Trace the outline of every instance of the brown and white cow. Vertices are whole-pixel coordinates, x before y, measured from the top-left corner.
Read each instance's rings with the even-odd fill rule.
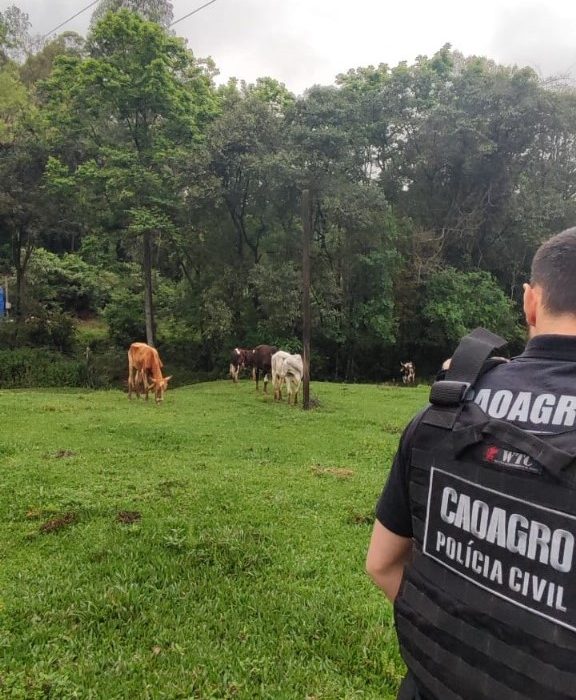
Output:
[[[402,381],[405,384],[414,384],[416,379],[415,370],[415,364],[411,361],[406,362],[400,362],[401,367]]]
[[[291,402],[292,396],[294,396],[293,404],[296,405],[298,401],[298,394],[303,376],[303,362],[301,354],[288,354],[282,360],[279,370],[279,398],[281,398],[281,391],[282,383],[286,382],[287,392],[287,399],[289,405]]]
[[[253,350],[245,348],[235,348],[231,354],[229,372],[234,383],[238,382],[240,372],[244,369],[252,366],[252,362]]]
[[[271,371],[271,358],[277,351],[277,347],[268,345],[258,345],[252,352],[253,377],[256,382],[256,389],[258,392],[259,386],[259,377],[261,373],[263,376],[264,388],[264,392],[267,393],[267,385]]]
[[[161,369],[163,365],[156,349],[144,343],[138,342],[131,344],[128,353],[128,363],[129,367],[128,388],[128,398],[132,399],[132,393],[134,390],[139,399],[141,388],[147,400],[150,389],[154,390],[156,403],[162,402],[166,390],[171,376],[163,377]]]

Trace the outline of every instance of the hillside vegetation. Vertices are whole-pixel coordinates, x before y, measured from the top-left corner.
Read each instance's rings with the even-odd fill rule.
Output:
[[[410,63],[352,66],[329,85],[313,85],[297,96],[272,76],[263,76],[250,85],[236,79],[217,84],[217,66],[166,28],[172,10],[168,0],[100,0],[86,37],[65,33],[38,44],[30,39],[27,14],[13,7],[0,14],[0,280],[7,278],[14,330],[0,330],[0,348],[48,348],[80,361],[89,345],[101,370],[91,377],[77,366],[69,368],[75,385],[115,384],[117,368],[107,359],[137,339],[155,343],[163,356],[191,374],[222,373],[232,348],[267,343],[298,352],[302,328],[302,191],[312,195],[312,375],[318,379],[381,381],[398,377],[399,361],[414,360],[420,377],[432,375],[461,335],[481,324],[521,345],[520,299],[533,253],[545,238],[576,222],[576,91],[566,80],[542,80],[531,68],[499,65],[487,57],[465,56],[447,45]],[[102,325],[106,337],[83,342],[73,336],[79,320]],[[23,356],[22,385],[43,381],[32,376],[34,361]],[[19,385],[12,376],[0,386]]]

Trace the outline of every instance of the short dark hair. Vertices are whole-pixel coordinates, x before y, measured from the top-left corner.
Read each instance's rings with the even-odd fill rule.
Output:
[[[543,291],[543,303],[547,310],[553,314],[576,314],[576,226],[553,236],[539,247],[532,261],[531,274],[531,283],[539,285]]]

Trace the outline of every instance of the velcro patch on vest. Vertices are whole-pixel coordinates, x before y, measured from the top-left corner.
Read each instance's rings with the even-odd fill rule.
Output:
[[[451,571],[487,591],[519,607],[576,631],[576,577],[573,566],[576,532],[576,517],[567,513],[547,508],[474,483],[434,466],[431,470],[423,548],[423,553]]]
[[[506,468],[538,474],[542,474],[542,466],[536,462],[528,455],[524,453],[503,448],[497,445],[489,445],[483,448],[483,457],[484,461],[490,464],[495,464]]]

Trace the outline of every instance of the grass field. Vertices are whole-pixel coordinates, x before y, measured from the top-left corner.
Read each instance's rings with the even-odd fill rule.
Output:
[[[169,391],[163,406],[128,399],[120,391],[0,391],[0,525],[0,697],[29,699],[256,698],[332,699],[393,697],[402,672],[388,605],[363,572],[364,560],[373,518],[373,509],[405,422],[427,399],[427,388],[313,384],[321,406],[310,413],[258,396],[247,379],[238,386],[222,381]]]

